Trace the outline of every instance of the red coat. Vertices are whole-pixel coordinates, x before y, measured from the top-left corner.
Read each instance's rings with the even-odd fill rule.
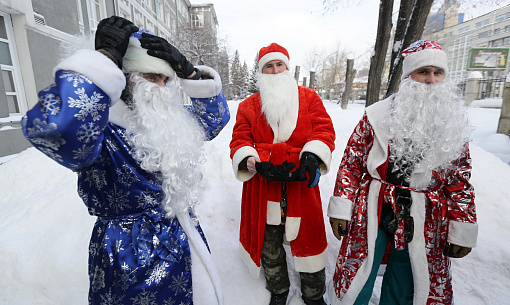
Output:
[[[331,304],[353,304],[370,274],[379,219],[380,206],[384,200],[395,206],[395,186],[383,184],[388,163],[388,135],[381,123],[391,104],[393,96],[367,108],[365,115],[356,127],[348,143],[338,172],[334,195],[331,199],[328,212],[329,217],[350,220],[349,234],[343,238],[330,293]],[[432,175],[432,182],[427,189],[419,192],[411,191],[412,203],[410,212],[414,219],[414,238],[408,245],[414,281],[414,295],[413,304],[451,304],[453,300],[451,281],[450,259],[442,254],[447,241],[460,246],[472,247],[476,245],[477,229],[473,187],[469,183],[471,168],[469,150],[466,145],[466,151],[455,161],[456,169],[442,170],[438,172],[421,173],[416,169],[411,178],[411,188],[415,177],[424,174]],[[396,245],[403,246],[403,239],[399,238]],[[398,229],[395,234],[399,236]]]
[[[239,164],[247,156],[258,156],[261,161],[270,161],[274,164],[281,164],[285,161],[294,162],[298,168],[300,156],[303,152],[312,152],[322,160],[321,169],[322,174],[326,174],[329,170],[332,152],[334,148],[335,133],[332,122],[324,107],[321,99],[313,90],[299,86],[299,102],[294,104],[288,116],[279,126],[270,126],[261,111],[260,93],[256,93],[240,103],[230,145],[234,172],[237,179],[244,182],[243,187],[240,230],[241,256],[250,269],[252,275],[258,278],[260,267],[260,260],[266,223],[275,225],[280,223],[281,182],[269,182],[260,175],[237,169]],[[290,243],[296,270],[300,272],[315,272],[324,268],[327,262],[327,245],[319,187],[309,188],[306,182],[287,182],[287,205],[286,238]]]

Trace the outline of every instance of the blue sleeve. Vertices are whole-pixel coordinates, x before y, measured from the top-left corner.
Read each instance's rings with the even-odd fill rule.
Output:
[[[88,166],[95,162],[102,148],[103,133],[108,121],[110,98],[102,90],[86,77],[73,71],[59,70],[55,75],[55,83],[45,89],[40,91],[38,103],[29,111],[23,119],[23,131],[28,140],[39,150],[65,167],[75,170]]]
[[[222,91],[217,96],[209,98],[191,98],[192,104],[186,107],[197,117],[200,124],[205,129],[207,141],[215,138],[226,125],[230,118],[230,114],[226,100]]]

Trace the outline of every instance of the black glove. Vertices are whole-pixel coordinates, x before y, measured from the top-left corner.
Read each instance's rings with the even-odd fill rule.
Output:
[[[280,182],[293,181],[292,174],[289,172],[295,167],[295,163],[289,163],[285,161],[280,165],[274,165],[273,163],[265,161],[266,162],[258,162],[255,164],[257,172],[264,178],[270,181],[276,181]]]
[[[172,68],[176,73],[178,77],[183,78],[188,78],[195,71],[196,73],[192,79],[199,79],[202,73],[192,65],[187,59],[179,50],[162,38],[157,36],[151,35],[147,33],[143,33],[140,42],[142,47],[148,50],[147,53],[152,56],[160,58],[168,62]]]
[[[294,180],[299,181],[306,181],[306,173],[310,174],[309,175],[308,182],[308,187],[311,188],[315,187],[318,183],[321,175],[319,167],[319,163],[318,158],[314,153],[304,152],[300,160],[300,167],[294,174]]]
[[[114,61],[120,69],[122,66],[122,59],[124,56],[128,47],[129,42],[129,38],[132,33],[136,32],[140,29],[130,21],[124,18],[116,16],[111,16],[100,21],[97,28],[95,38],[95,49],[100,51]]]
[[[466,255],[470,253],[472,248],[460,246],[448,243],[445,247],[443,254],[446,256],[453,258],[462,258],[466,256]]]

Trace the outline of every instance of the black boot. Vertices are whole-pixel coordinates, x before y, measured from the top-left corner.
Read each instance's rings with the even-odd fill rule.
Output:
[[[325,301],[324,300],[322,296],[320,299],[314,300],[308,299],[304,297],[303,296],[303,300],[306,305],[326,305]]]
[[[277,294],[271,293],[271,297],[269,305],[285,305],[286,303],[289,292],[288,290],[280,294]]]

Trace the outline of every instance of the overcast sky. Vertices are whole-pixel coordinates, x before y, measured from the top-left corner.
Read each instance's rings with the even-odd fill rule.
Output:
[[[219,21],[219,36],[226,39],[233,55],[235,49],[239,51],[241,62],[245,61],[251,70],[256,54],[260,48],[274,42],[283,46],[289,51],[291,70],[297,65],[302,66],[301,72],[308,56],[315,53],[314,48],[327,54],[334,53],[338,44],[344,50],[352,53],[356,66],[363,62],[367,63],[376,37],[379,0],[346,0],[332,12],[326,12],[322,0],[203,0],[191,0],[192,4],[207,3],[213,3]],[[464,4],[467,17],[488,12],[492,9],[479,3],[476,9],[470,4]],[[396,0],[394,9],[395,15],[398,10],[398,5],[400,1]],[[500,1],[499,7],[509,4],[510,1]],[[472,0],[474,4],[482,1]]]

